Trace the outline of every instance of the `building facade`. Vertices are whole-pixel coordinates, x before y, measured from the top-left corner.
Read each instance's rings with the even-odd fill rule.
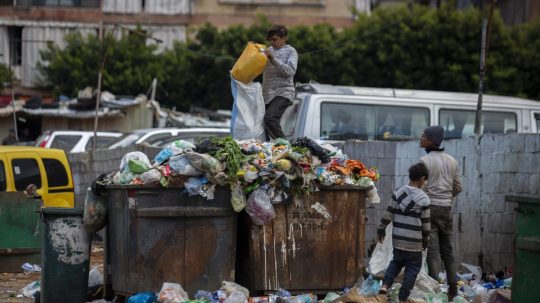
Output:
[[[209,23],[221,28],[237,24],[248,25],[254,23],[259,15],[266,15],[271,22],[284,24],[291,26],[303,24],[310,25],[325,22],[340,28],[352,25],[355,17],[354,11],[363,12],[370,12],[370,0],[152,0],[0,0],[0,62],[11,66],[23,87],[34,87],[39,81],[39,74],[36,67],[40,59],[40,51],[46,48],[46,44],[51,42],[64,47],[64,35],[77,30],[83,34],[98,33],[100,29],[110,29],[116,24],[123,25],[123,31],[140,25],[149,35],[162,41],[158,46],[162,49],[172,47],[174,41],[186,39],[187,28]],[[148,39],[148,43],[156,43],[155,39]]]

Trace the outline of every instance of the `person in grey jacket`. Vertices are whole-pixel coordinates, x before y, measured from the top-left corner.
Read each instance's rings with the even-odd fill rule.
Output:
[[[444,129],[439,126],[432,126],[425,129],[420,141],[420,146],[426,150],[427,154],[420,158],[419,162],[424,164],[428,168],[429,174],[429,179],[424,188],[431,202],[431,231],[427,254],[427,260],[429,275],[438,281],[438,275],[441,270],[440,260],[442,259],[447,276],[447,281],[449,286],[448,295],[450,300],[454,298],[457,294],[456,267],[452,246],[453,224],[452,207],[454,198],[462,191],[462,186],[458,166],[458,162],[451,156],[444,152],[444,148],[440,148],[444,135]]]
[[[266,133],[270,139],[285,138],[283,131],[280,124],[281,117],[287,108],[292,105],[292,101],[295,96],[295,91],[293,79],[297,69],[298,57],[297,51],[291,46],[286,44],[288,32],[287,28],[282,25],[274,25],[268,30],[267,39],[272,45],[264,51],[268,59],[268,62],[263,73],[263,96],[266,106],[266,111],[264,119]]]

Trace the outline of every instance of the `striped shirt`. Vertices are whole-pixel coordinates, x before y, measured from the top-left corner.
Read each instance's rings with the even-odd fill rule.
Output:
[[[430,201],[427,195],[420,189],[406,185],[395,191],[392,197],[392,201],[383,217],[379,226],[379,230],[384,230],[389,223],[393,221],[392,235],[393,247],[401,250],[410,251],[421,251],[426,247],[429,240],[430,226],[430,208],[429,210]]]
[[[295,91],[293,79],[297,69],[298,57],[297,51],[291,45],[286,45],[276,50],[272,47],[269,47],[273,57],[266,65],[263,75],[263,82],[262,86],[263,90],[263,97],[266,104],[270,103],[275,97],[280,96],[292,101],[295,95]]]

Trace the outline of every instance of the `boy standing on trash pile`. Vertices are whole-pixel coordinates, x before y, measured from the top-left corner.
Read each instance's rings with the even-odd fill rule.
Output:
[[[417,276],[421,269],[422,265],[422,251],[426,249],[429,243],[430,225],[430,201],[428,197],[421,188],[423,187],[428,177],[428,169],[423,163],[417,163],[409,168],[409,175],[410,183],[402,187],[395,191],[392,197],[392,201],[382,219],[377,232],[379,240],[382,243],[386,235],[385,232],[386,226],[393,221],[392,235],[393,251],[393,259],[390,263],[386,271],[380,293],[387,294],[395,279],[399,274],[404,266],[405,268],[403,282],[399,292],[399,298],[400,302],[406,302],[415,283]]]
[[[272,45],[264,51],[269,61],[263,73],[263,82],[262,86],[263,92],[263,96],[266,106],[266,111],[264,119],[266,134],[270,139],[285,138],[283,131],[280,124],[281,117],[287,108],[292,105],[292,101],[295,96],[295,91],[293,79],[297,69],[298,57],[297,51],[291,46],[286,43],[288,32],[287,28],[282,25],[274,25],[267,31],[267,39]]]
[[[448,289],[448,297],[450,301],[457,295],[456,266],[452,245],[453,223],[452,208],[453,200],[462,190],[461,180],[458,171],[458,162],[451,156],[444,152],[444,148],[440,146],[444,136],[444,129],[439,126],[432,126],[425,129],[420,141],[420,147],[425,148],[427,155],[420,158],[419,162],[425,164],[428,169],[430,177],[424,189],[431,202],[431,230],[430,241],[427,252],[427,262],[429,275],[437,281],[441,266],[440,262],[442,258],[447,275]]]

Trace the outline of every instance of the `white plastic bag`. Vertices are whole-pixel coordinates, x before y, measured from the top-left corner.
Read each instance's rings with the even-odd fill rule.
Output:
[[[262,93],[262,87],[260,83],[256,82],[252,82],[248,84],[244,84],[231,78],[231,88],[234,101],[230,128],[232,137],[237,140],[254,139],[265,141],[266,137],[264,129],[264,125],[265,105]]]
[[[21,292],[24,297],[33,299],[34,298],[34,294],[38,291],[40,291],[40,281],[38,280],[33,282],[32,282],[27,285],[22,289],[21,288]]]
[[[203,172],[196,169],[190,162],[188,158],[184,155],[179,155],[181,156],[174,156],[170,158],[169,165],[171,169],[179,175],[188,176],[199,176],[203,174]]]
[[[144,163],[147,167],[151,167],[152,166],[148,158],[144,153],[137,151],[135,152],[130,152],[125,155],[124,156],[121,161],[120,167],[120,171],[125,171],[129,169],[128,164],[129,160],[139,160],[144,162]]]
[[[189,300],[188,294],[184,290],[180,284],[174,283],[164,282],[158,297],[158,301],[162,303],[180,303]]]
[[[382,277],[383,276],[393,257],[392,234],[392,222],[386,228],[386,236],[382,244],[378,242],[373,252],[369,262],[368,268],[368,272],[378,277]]]
[[[97,266],[94,266],[90,272],[89,271],[88,287],[91,288],[103,284],[103,275]]]
[[[144,184],[159,183],[161,179],[162,175],[157,169],[151,169],[141,174],[140,178]]]

